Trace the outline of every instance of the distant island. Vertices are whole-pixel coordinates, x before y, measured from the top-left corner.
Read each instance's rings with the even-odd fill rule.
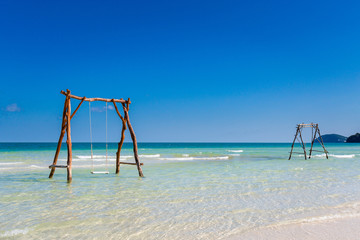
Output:
[[[351,136],[347,138],[346,142],[349,143],[360,143],[360,133],[355,133],[357,134],[351,135]]]
[[[349,136],[351,137],[347,137],[337,134],[326,134],[322,135],[323,142],[326,143],[360,143],[360,133],[356,133],[356,134]]]
[[[326,135],[322,135],[323,142],[326,143],[334,143],[345,142],[347,141],[347,137],[337,134],[324,134]]]

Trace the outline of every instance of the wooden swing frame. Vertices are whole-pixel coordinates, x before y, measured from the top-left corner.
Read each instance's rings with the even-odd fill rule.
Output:
[[[298,152],[300,153],[298,154],[304,154],[305,160],[310,159],[313,151],[318,152],[324,152],[327,160],[328,158],[328,152],[325,147],[320,131],[318,124],[310,123],[311,124],[307,124],[301,123],[303,124],[297,124],[296,133],[292,144],[290,153],[288,161],[289,160],[290,160],[292,156],[293,150],[296,141],[297,139],[299,143],[303,150],[303,153]],[[312,128],[311,145],[309,154],[307,159],[307,157],[306,145],[304,142],[302,136],[302,132],[303,128]],[[313,149],[313,146],[316,139],[321,145],[323,149],[323,151],[318,151]],[[300,139],[298,137],[299,135]]]
[[[116,153],[116,169],[115,173],[119,175],[120,169],[120,164],[136,165],[138,170],[139,176],[144,177],[142,172],[141,165],[143,165],[139,160],[137,142],[135,134],[129,118],[129,106],[131,102],[129,97],[128,100],[120,99],[91,98],[82,97],[71,95],[71,91],[67,89],[67,91],[61,91],[61,94],[65,95],[66,97],[64,105],[62,120],[61,131],[56,150],[53,162],[53,164],[49,166],[50,170],[49,178],[53,177],[56,168],[67,168],[67,181],[70,182],[72,181],[72,152],[71,129],[71,120],[80,107],[84,101],[91,102],[95,101],[112,102],[116,111],[122,122],[121,140],[118,144],[118,149]],[[125,137],[125,131],[128,127],[132,140],[133,144],[133,148],[135,163],[124,162],[120,162],[120,154]],[[62,141],[66,132],[67,138],[66,142],[67,146],[67,165],[57,165],[57,162],[62,143]],[[71,99],[82,100],[72,114],[71,112]],[[116,103],[121,103],[123,108],[124,114],[124,118],[120,113]]]

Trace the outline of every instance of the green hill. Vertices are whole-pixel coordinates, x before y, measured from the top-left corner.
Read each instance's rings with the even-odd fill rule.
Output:
[[[355,133],[357,134],[351,135],[351,136],[347,138],[346,142],[349,143],[360,143],[360,133]]]
[[[324,134],[326,135],[322,135],[322,140],[323,138],[324,143],[333,143],[346,142],[347,138],[347,137],[341,135],[335,134]]]

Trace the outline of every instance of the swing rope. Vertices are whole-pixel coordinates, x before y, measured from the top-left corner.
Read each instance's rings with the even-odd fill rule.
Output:
[[[91,103],[89,100],[89,120],[90,136],[90,144],[91,152],[92,168],[92,172],[94,171],[94,167],[93,154],[93,150],[92,135],[92,131],[91,116]]]
[[[109,173],[108,168],[108,145],[107,123],[107,110],[108,106],[106,101],[106,121],[105,126],[106,134],[105,132],[106,138],[106,171],[102,171],[96,172],[94,170],[94,165],[93,150],[92,133],[91,115],[91,103],[89,100],[89,114],[90,132],[90,139],[91,157],[92,162],[91,169],[91,173],[93,174],[98,173],[102,173],[107,174]]]
[[[108,173],[108,137],[107,122],[107,112],[108,108],[107,103],[106,101],[106,112],[105,110],[106,114],[106,121],[105,126],[106,126],[105,130],[106,129],[105,133],[106,137],[106,170]]]

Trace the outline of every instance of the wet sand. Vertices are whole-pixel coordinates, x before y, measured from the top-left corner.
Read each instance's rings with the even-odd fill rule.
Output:
[[[353,216],[355,217],[335,218],[329,219],[325,219],[318,221],[314,222],[292,223],[284,225],[277,226],[273,226],[262,228],[255,229],[242,234],[233,236],[227,239],[234,240],[236,239],[243,240],[296,240],[300,239],[302,240],[355,240],[360,239],[360,216]]]

